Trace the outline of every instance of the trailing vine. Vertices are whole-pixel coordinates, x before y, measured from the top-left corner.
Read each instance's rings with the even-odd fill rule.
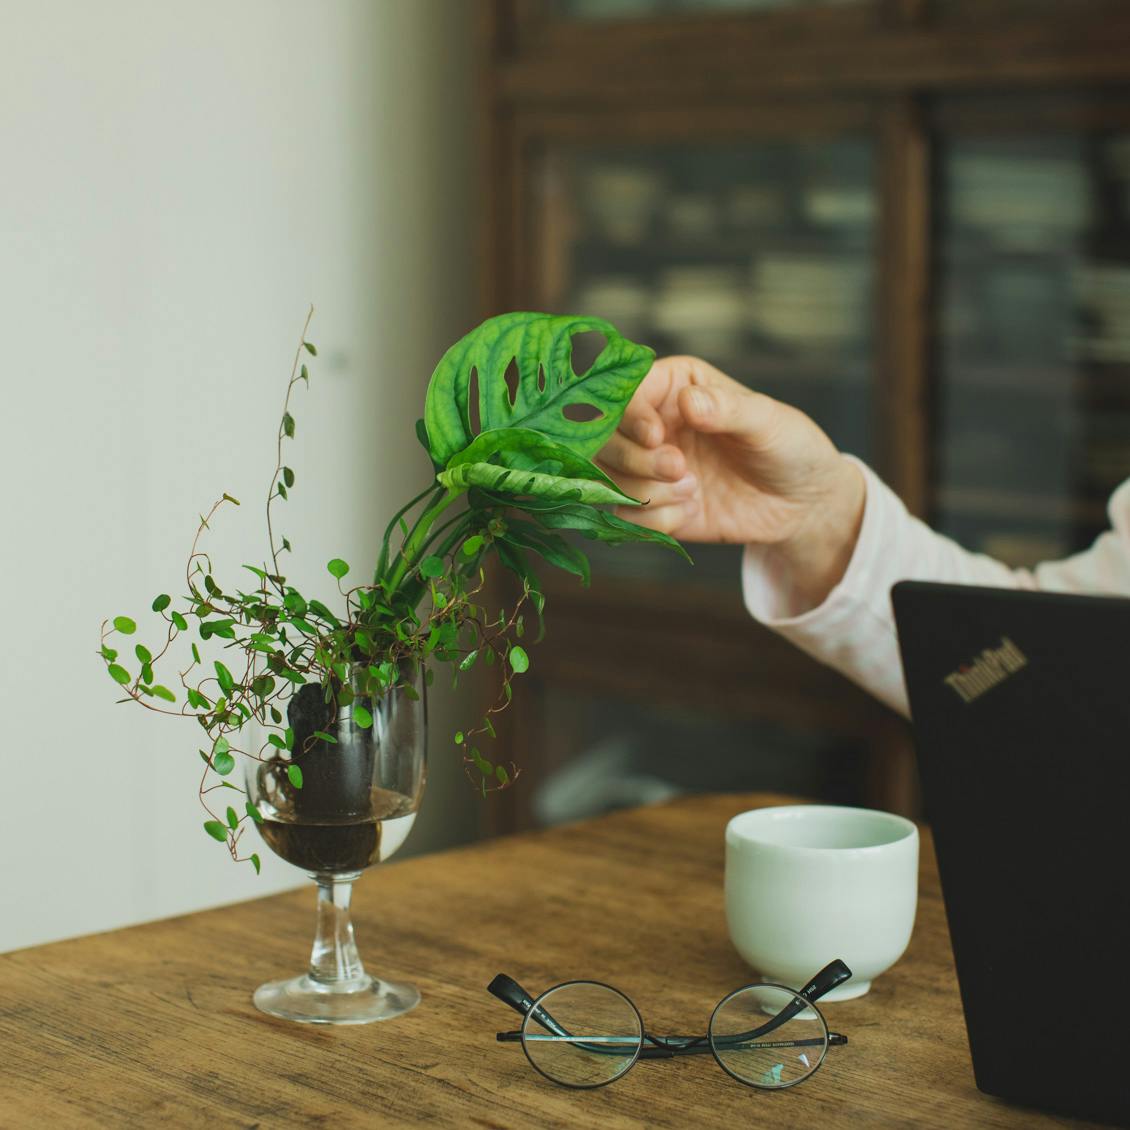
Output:
[[[539,314],[510,314],[485,322],[445,354],[429,384],[425,417],[416,428],[437,472],[432,483],[397,511],[387,523],[372,581],[345,586],[352,566],[335,557],[325,567],[337,585],[337,610],[297,589],[283,569],[291,541],[276,532],[275,505],[287,502],[297,477],[285,459],[285,444],[296,436],[292,397],[299,383],[308,386],[316,348],[307,338],[309,314],[294,357],[278,427],[277,458],[266,497],[267,558],[260,565],[244,564],[247,581],[220,580],[202,540],[222,508],[241,504],[227,492],[201,517],[188,554],[182,595],[159,594],[150,604],[161,623],[155,651],[137,641],[131,659],[121,653],[138,630],[136,620],[123,614],[101,624],[100,657],[124,698],[159,714],[195,719],[202,736],[198,750],[203,766],[198,789],[206,833],[226,846],[233,859],[261,868],[258,853],[244,851],[243,834],[264,815],[232,778],[238,756],[273,765],[294,791],[303,788],[302,770],[295,760],[312,742],[336,742],[329,730],[315,730],[298,750],[284,708],[300,686],[318,684],[330,713],[349,705],[355,725],[373,725],[366,701],[378,701],[395,689],[414,698],[418,672],[430,686],[441,663],[457,677],[481,663],[498,671],[499,695],[476,725],[454,735],[467,775],[481,795],[513,785],[520,768],[489,760],[480,747],[496,735],[494,720],[512,701],[512,680],[530,667],[524,641],[531,612],[541,634],[544,597],[529,560],[532,554],[589,582],[588,558],[561,530],[608,542],[649,541],[683,552],[676,541],[599,509],[603,504],[634,505],[589,459],[610,434],[652,359],[651,351],[624,340],[606,321]],[[492,556],[520,578],[520,590],[511,607],[492,614],[484,603],[486,562]],[[572,365],[572,334],[597,329],[608,342],[591,368],[578,375]],[[158,671],[181,636],[188,638],[191,658],[172,681],[158,682]],[[593,406],[600,415],[578,423],[563,408],[580,403]],[[518,367],[518,387],[505,383],[506,367]],[[252,722],[265,741],[249,745]]]

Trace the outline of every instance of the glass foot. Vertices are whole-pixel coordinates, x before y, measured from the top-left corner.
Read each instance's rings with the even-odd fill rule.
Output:
[[[332,985],[317,981],[305,974],[291,979],[266,983],[258,988],[253,995],[253,1003],[261,1012],[292,1021],[327,1024],[362,1024],[395,1018],[411,1010],[421,1001],[420,992],[411,984],[389,982],[365,974],[356,980]]]

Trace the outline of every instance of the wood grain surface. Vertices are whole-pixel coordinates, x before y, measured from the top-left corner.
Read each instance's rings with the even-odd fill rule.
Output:
[[[697,797],[377,868],[357,885],[354,922],[369,970],[418,983],[425,1002],[408,1016],[383,1024],[337,1029],[280,1022],[254,1011],[250,993],[260,981],[297,972],[305,965],[313,924],[312,890],[0,956],[0,1127],[372,1127],[416,1124],[486,1128],[569,1127],[819,1126],[1026,1127],[1081,1125],[1005,1104],[979,1093],[974,1086],[932,851],[925,838],[918,921],[908,955],[861,1000],[827,1006],[830,1024],[850,1038],[809,1082],[788,1092],[762,1094],[728,1079],[710,1057],[640,1063],[621,1081],[591,1093],[559,1089],[533,1073],[517,1045],[497,1045],[494,1032],[514,1026],[516,1016],[484,991],[493,974],[504,970],[535,992],[572,977],[613,983],[634,999],[653,1032],[704,1030],[711,1008],[728,991],[754,978],[727,940],[722,891],[724,825],[733,814],[780,797]]]

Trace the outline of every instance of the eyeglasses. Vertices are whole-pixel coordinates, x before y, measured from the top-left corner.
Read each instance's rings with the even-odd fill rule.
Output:
[[[639,1059],[663,1059],[710,1052],[723,1070],[738,1082],[762,1089],[784,1089],[805,1081],[820,1067],[830,1046],[847,1044],[847,1036],[829,1032],[826,1021],[813,1002],[853,975],[842,960],[831,962],[799,991],[778,984],[756,983],[735,990],[717,1003],[704,1036],[657,1036],[646,1032],[638,1009],[624,993],[599,981],[568,981],[533,997],[510,977],[499,973],[488,986],[488,991],[524,1017],[520,1030],[497,1033],[498,1042],[520,1042],[532,1067],[550,1081],[567,1087],[585,1089],[606,1085],[624,1076]]]

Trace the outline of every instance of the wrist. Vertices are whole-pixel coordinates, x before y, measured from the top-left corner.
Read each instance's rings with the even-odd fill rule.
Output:
[[[854,462],[841,455],[826,487],[810,504],[805,519],[790,537],[774,546],[772,550],[780,576],[787,579],[791,615],[799,615],[821,605],[843,578],[851,561],[861,530],[866,498],[866,482],[860,469]]]

